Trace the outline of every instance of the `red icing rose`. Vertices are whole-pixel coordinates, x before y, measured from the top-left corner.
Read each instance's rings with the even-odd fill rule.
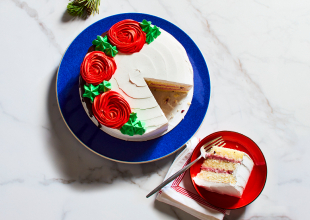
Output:
[[[95,117],[98,121],[98,122],[107,127],[112,128],[120,129],[129,119],[131,111],[130,107],[128,103],[123,97],[122,95],[114,91],[110,91],[103,93],[95,97],[92,107],[92,110]]]
[[[94,51],[89,53],[85,56],[80,68],[80,73],[83,79],[88,83],[92,84],[97,85],[103,82],[104,80],[109,81],[117,68],[114,59],[108,56],[104,53],[100,51]]]
[[[109,40],[112,45],[116,46],[119,52],[128,53],[132,53],[139,52],[142,48],[145,43],[146,37],[146,35],[142,30],[138,22],[130,19],[126,19],[128,20],[123,20],[113,25],[110,29],[107,34]]]

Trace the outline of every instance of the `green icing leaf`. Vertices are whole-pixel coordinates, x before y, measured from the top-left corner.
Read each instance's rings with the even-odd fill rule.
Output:
[[[101,37],[103,36],[97,35],[97,39],[102,42],[107,42],[107,36]]]
[[[111,90],[112,86],[111,88],[111,83],[109,81],[105,81],[105,79],[103,82],[98,85],[99,89],[99,92],[106,92],[110,90]]]
[[[109,45],[107,36],[101,37],[103,36],[98,35],[97,37],[98,38],[94,40],[93,39],[92,44],[96,46],[95,50],[97,51],[101,51],[104,52],[104,51],[110,44]]]
[[[147,32],[151,31],[152,27],[151,26],[151,21],[148,21],[144,19],[143,20],[140,24],[140,26],[144,32],[149,33]]]
[[[100,41],[96,39],[92,41],[92,44],[98,46],[100,43]]]
[[[145,27],[146,26],[150,26],[151,25],[151,21],[148,21],[144,19],[143,20],[140,24],[141,28]]]
[[[143,123],[140,121],[138,121],[138,122],[134,124],[134,127],[135,133],[141,135],[145,133],[144,123]]]
[[[96,46],[95,49],[96,51],[100,51],[104,52],[105,48],[106,47],[102,44],[100,44]]]
[[[130,118],[132,122],[136,122],[137,118],[137,113],[132,112],[130,115]]]
[[[156,39],[161,33],[158,27],[155,24],[152,28],[151,23],[151,22],[144,19],[140,24],[140,25],[142,29],[146,34],[146,43],[149,44],[155,40],[153,39]]]
[[[97,51],[101,51],[105,53],[107,55],[113,57],[118,53],[116,46],[112,46],[108,41],[108,39],[107,35],[103,37],[99,35],[98,34],[97,39],[96,39],[92,41],[92,44],[96,46],[95,49]]]
[[[127,122],[127,123],[122,126],[120,130],[122,134],[129,135],[129,136],[133,136],[135,134],[134,132],[134,128],[131,124]]]
[[[100,94],[99,91],[99,85],[97,86],[95,86],[91,84],[87,85],[89,86],[85,85],[84,84],[84,89],[85,91],[83,95],[83,97],[86,97],[92,100],[90,101],[93,102],[95,97]]]
[[[145,131],[145,126],[143,122],[139,121],[137,118],[137,113],[132,112],[128,121],[128,122],[123,125],[120,130],[122,133],[123,134],[131,136],[138,134],[138,135],[142,135],[144,134],[146,130]]]
[[[152,33],[153,32],[151,32],[147,34],[146,37],[146,43],[149,44],[154,41],[155,38],[154,37]]]
[[[118,49],[117,51],[116,46],[113,46],[109,44],[109,47],[108,45],[104,51],[108,56],[115,57],[115,55],[118,53]]]
[[[153,30],[152,28],[152,33],[155,39],[161,34],[161,33],[158,27],[154,25]]]

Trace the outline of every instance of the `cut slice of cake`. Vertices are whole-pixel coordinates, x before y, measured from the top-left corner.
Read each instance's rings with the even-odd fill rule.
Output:
[[[200,186],[210,191],[222,194],[224,194],[240,198],[242,195],[254,165],[252,160],[249,155],[244,152],[227,148],[213,146],[207,153],[206,158],[201,166],[201,170],[194,179],[195,183]]]

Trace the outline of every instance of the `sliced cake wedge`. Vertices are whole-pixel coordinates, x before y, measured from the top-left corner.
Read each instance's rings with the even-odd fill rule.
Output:
[[[249,155],[244,152],[227,148],[213,146],[207,153],[206,159],[204,161],[201,167],[201,170],[194,179],[195,183],[200,186],[210,191],[222,194],[224,194],[240,198],[242,195],[249,178],[254,165],[252,160]]]

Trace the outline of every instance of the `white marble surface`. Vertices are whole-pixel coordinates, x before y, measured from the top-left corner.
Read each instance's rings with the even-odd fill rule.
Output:
[[[213,132],[221,130],[231,130],[240,132],[252,138],[261,148],[266,158],[268,166],[268,177],[265,189],[256,201],[245,208],[233,211],[224,219],[250,219],[254,220],[267,219],[307,219],[308,203],[310,195],[310,173],[308,168],[310,135],[310,85],[310,2],[305,0],[296,1],[264,0],[241,1],[175,0],[171,1],[157,0],[150,1],[134,0],[101,0],[100,14],[85,20],[76,19],[72,21],[65,11],[68,1],[56,0],[0,0],[1,51],[0,89],[0,219],[57,219],[61,220],[84,219],[196,219],[181,210],[154,201],[154,197],[146,200],[145,195],[162,181],[174,156],[153,163],[141,165],[129,165],[112,162],[95,155],[83,147],[71,134],[60,117],[55,96],[55,77],[60,60],[71,41],[85,28],[101,18],[118,13],[131,12],[142,12],[156,15],[172,22],[184,30],[197,44],[201,50],[209,67],[212,87],[211,103],[204,121],[196,136],[201,138]]]

